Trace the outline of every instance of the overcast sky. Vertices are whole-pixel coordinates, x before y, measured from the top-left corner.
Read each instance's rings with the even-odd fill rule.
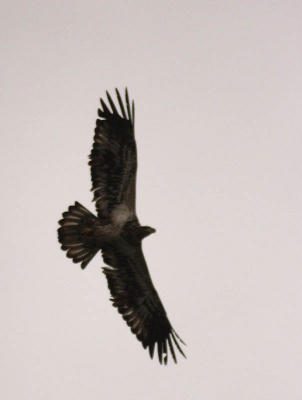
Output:
[[[301,227],[302,131],[301,115],[302,93],[302,5],[301,1],[232,0],[228,1],[36,1],[5,1],[1,8],[1,164],[2,182],[1,211],[2,275],[0,291],[1,322],[0,397],[6,400],[30,399],[35,400],[120,400],[200,400],[300,400],[302,396],[302,286]],[[142,223],[154,226],[158,232],[144,241],[144,251],[152,278],[174,327],[186,343],[187,360],[179,358],[178,365],[160,366],[157,359],[152,361],[108,300],[110,296],[101,268],[104,264],[99,253],[84,272],[64,256],[57,241],[57,220],[75,199],[93,211],[88,160],[100,96],[116,87],[122,90],[127,85],[136,105],[136,133],[139,162],[137,194],[138,215]]]

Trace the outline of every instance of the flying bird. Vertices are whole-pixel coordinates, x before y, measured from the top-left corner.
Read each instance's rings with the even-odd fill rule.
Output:
[[[176,349],[185,357],[179,342],[184,344],[171,325],[161,301],[153,285],[144,256],[142,249],[142,239],[155,232],[155,228],[141,225],[136,214],[136,186],[137,154],[134,133],[134,120],[135,116],[134,101],[130,102],[127,88],[124,100],[116,88],[117,106],[108,92],[106,92],[107,101],[100,99],[101,107],[98,111],[93,145],[89,163],[91,170],[92,189],[97,212],[97,217],[78,202],[68,208],[59,222],[58,237],[61,247],[75,263],[80,263],[83,270],[100,250],[104,261],[107,266],[103,268],[111,295],[111,301],[146,350],[147,347],[152,359],[157,345],[159,363],[167,364],[169,353],[176,364]]]

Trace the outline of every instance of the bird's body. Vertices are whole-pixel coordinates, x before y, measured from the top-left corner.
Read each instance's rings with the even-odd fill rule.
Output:
[[[108,92],[107,97],[111,111],[101,98],[102,110],[98,110],[101,119],[97,119],[93,146],[90,156],[91,176],[98,217],[77,202],[63,214],[63,219],[59,221],[61,226],[58,231],[60,242],[68,257],[72,258],[74,262],[80,262],[83,270],[100,249],[104,260],[108,267],[103,268],[112,297],[113,306],[117,308],[133,332],[142,343],[144,348],[148,347],[152,358],[156,343],[160,362],[167,363],[168,347],[175,362],[176,359],[173,342],[183,356],[184,354],[178,343],[179,338],[167,318],[166,313],[152,282],[142,250],[142,239],[156,231],[148,226],[141,226],[136,214],[135,200],[136,194],[136,178],[137,162],[136,145],[134,137],[134,102],[131,109],[127,89],[125,93],[126,108],[118,91],[116,90],[117,97],[120,108],[120,114]]]

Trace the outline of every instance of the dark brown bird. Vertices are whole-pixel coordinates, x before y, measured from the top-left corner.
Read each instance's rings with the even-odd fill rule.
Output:
[[[89,163],[91,167],[92,188],[98,216],[94,215],[77,201],[63,214],[63,218],[59,222],[58,237],[62,249],[67,251],[67,256],[84,269],[98,251],[102,252],[104,262],[109,266],[103,268],[111,294],[111,300],[144,348],[148,348],[152,359],[156,344],[160,363],[167,364],[169,349],[174,361],[177,362],[174,345],[184,357],[179,341],[184,343],[173,329],[168,319],[164,308],[152,282],[142,250],[142,240],[156,230],[148,226],[141,226],[136,214],[136,182],[137,160],[136,144],[134,136],[134,102],[130,103],[127,88],[125,92],[125,105],[118,90],[115,89],[120,110],[118,110],[109,93],[106,91],[109,108],[101,98],[101,107],[98,111],[99,118],[96,122],[94,141]]]

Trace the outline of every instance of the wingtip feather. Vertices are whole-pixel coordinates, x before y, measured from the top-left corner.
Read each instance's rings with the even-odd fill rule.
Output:
[[[131,121],[132,123],[131,112],[129,98],[128,90],[126,86],[125,91],[125,96],[127,111],[129,121]]]
[[[115,115],[119,116],[118,112],[112,99],[108,91],[106,91],[107,98],[112,110],[113,114],[117,114]]]
[[[119,90],[116,87],[115,92],[116,90],[116,94],[120,108],[123,118],[127,119],[127,117],[123,103]]]
[[[103,100],[101,97],[100,102],[103,108],[103,114],[104,112],[106,116],[111,115],[111,113],[106,104],[104,100]]]

